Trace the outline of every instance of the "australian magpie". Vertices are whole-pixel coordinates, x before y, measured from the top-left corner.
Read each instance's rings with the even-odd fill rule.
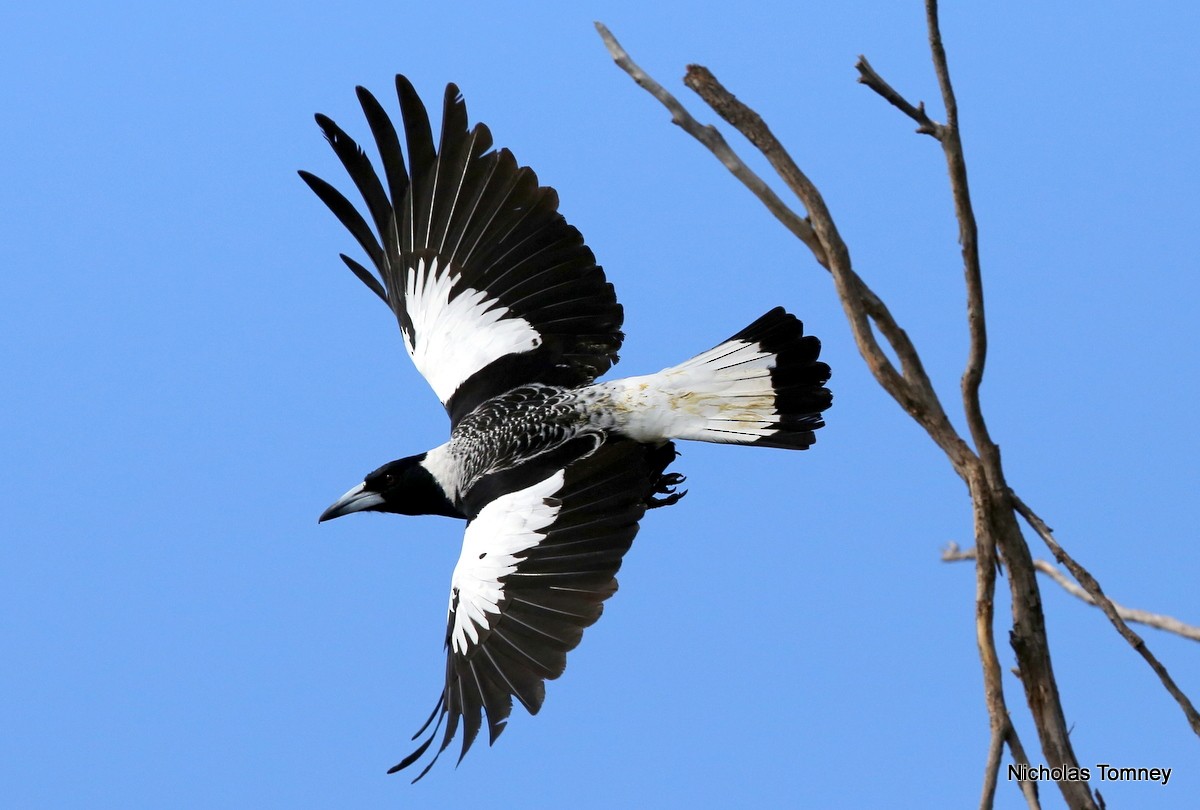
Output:
[[[461,554],[452,574],[445,641],[445,683],[434,710],[414,740],[437,721],[425,742],[389,772],[409,767],[430,748],[445,721],[440,745],[417,779],[423,777],[463,724],[460,762],[486,721],[491,743],[508,723],[514,697],[533,715],[544,702],[544,681],[562,675],[566,658],[617,587],[615,576],[647,509],[678,502],[682,476],[665,470],[677,455],[673,440],[681,439],[798,449],[809,448],[831,402],[828,365],[818,360],[820,342],[780,307],[772,310],[718,346],[656,374],[596,382],[617,360],[624,310],[579,232],[558,213],[558,196],[505,149],[493,150],[491,133],[483,123],[469,128],[464,100],[453,83],[445,91],[439,142],[436,146],[426,109],[408,79],[398,75],[396,85],[406,144],[403,152],[396,127],[376,98],[361,86],[356,91],[381,159],[382,179],[359,145],[330,119],[318,113],[317,122],[363,199],[369,221],[335,187],[305,171],[299,174],[356,239],[379,275],[343,253],[342,261],[395,313],[408,354],[449,412],[450,440],[432,450],[384,464],[329,507],[319,521],[363,511],[443,515],[467,520]]]

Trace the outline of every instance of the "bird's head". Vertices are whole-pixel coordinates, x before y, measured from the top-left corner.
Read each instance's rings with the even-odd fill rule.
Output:
[[[363,482],[347,492],[320,515],[319,523],[355,512],[372,511],[413,515],[434,514],[462,517],[424,463],[426,453],[388,462],[366,476]]]

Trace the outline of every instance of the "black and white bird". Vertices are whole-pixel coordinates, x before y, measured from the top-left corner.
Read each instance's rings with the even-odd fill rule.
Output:
[[[317,122],[363,199],[369,221],[335,187],[305,171],[299,174],[356,239],[379,275],[344,254],[341,260],[395,313],[408,354],[449,412],[450,440],[432,450],[384,464],[329,507],[320,521],[362,511],[443,515],[467,520],[460,556],[451,576],[446,635],[445,684],[432,714],[413,739],[434,727],[419,748],[388,772],[408,768],[428,750],[445,722],[438,749],[418,777],[423,777],[463,724],[460,762],[486,721],[491,743],[506,726],[514,698],[535,715],[544,701],[544,681],[562,675],[567,657],[617,588],[616,575],[646,509],[677,503],[682,476],[667,472],[678,439],[796,449],[809,448],[831,402],[828,365],[818,360],[820,344],[795,317],[777,307],[712,349],[655,374],[596,382],[617,360],[624,311],[581,234],[558,213],[558,196],[506,149],[494,150],[487,126],[469,127],[464,100],[454,85],[446,87],[439,144],[435,145],[427,111],[407,78],[396,77],[406,148],[382,105],[362,86],[356,91],[381,159],[382,177],[357,143],[326,116],[316,115]]]

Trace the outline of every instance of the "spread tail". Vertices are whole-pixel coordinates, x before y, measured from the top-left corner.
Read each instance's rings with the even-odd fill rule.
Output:
[[[804,335],[802,321],[778,307],[712,349],[657,374],[620,380],[609,384],[629,410],[622,430],[640,441],[679,439],[803,449],[815,443],[814,431],[824,425],[821,413],[831,405],[831,393],[824,385],[831,373],[828,365],[818,360],[820,345],[818,338]]]

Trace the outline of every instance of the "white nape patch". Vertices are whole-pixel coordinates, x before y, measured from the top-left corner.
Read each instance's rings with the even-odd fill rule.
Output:
[[[462,382],[479,370],[503,356],[531,351],[542,343],[541,335],[525,319],[511,315],[511,311],[482,291],[469,288],[461,290],[451,301],[451,293],[461,277],[447,261],[439,266],[439,258],[433,257],[426,266],[425,258],[418,259],[416,267],[407,268],[405,278],[405,306],[413,327],[413,336],[404,333],[405,345],[417,368],[429,383],[442,403],[446,403]]]
[[[564,471],[560,471],[527,488],[504,495],[486,505],[466,527],[461,554],[453,572],[449,611],[454,620],[451,635],[453,650],[464,655],[470,645],[478,643],[481,629],[494,625],[487,614],[498,615],[504,585],[498,580],[518,570],[517,555],[534,547],[545,538],[544,530],[554,522],[561,507],[558,503],[548,505],[547,500],[560,490],[564,481]],[[458,597],[457,610],[454,604],[456,592]]]
[[[458,465],[450,451],[451,442],[447,442],[426,452],[424,459],[419,462],[430,474],[448,498],[454,500],[459,494],[460,477],[458,473]]]
[[[670,439],[683,439],[715,442],[748,443],[776,432],[777,412],[770,373],[776,362],[776,355],[757,344],[733,339],[657,374],[625,378],[595,385],[590,388],[605,398],[614,418],[614,427],[637,441],[654,442]]]

